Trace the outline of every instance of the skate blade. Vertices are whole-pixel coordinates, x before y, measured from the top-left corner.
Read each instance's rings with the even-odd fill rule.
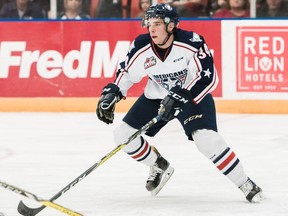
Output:
[[[265,199],[265,197],[263,193],[262,192],[262,191],[258,193],[252,198],[251,202],[254,203],[259,203]]]
[[[151,190],[151,195],[154,197],[158,194],[168,181],[173,174],[174,172],[174,168],[170,166],[169,166],[165,172],[164,171],[162,179],[159,185],[152,191]]]

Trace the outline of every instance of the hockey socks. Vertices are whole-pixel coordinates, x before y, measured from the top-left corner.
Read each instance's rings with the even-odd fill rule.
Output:
[[[145,164],[146,165],[150,166],[156,161],[157,157],[157,153],[152,150],[153,146],[150,146],[148,142],[142,137],[141,138],[141,143],[140,143],[136,145],[133,143],[135,147],[135,150],[126,153],[129,155],[129,156],[137,161]]]
[[[240,161],[233,151],[228,147],[213,161],[213,162],[219,170],[231,180],[244,194],[246,198],[249,202],[259,202],[263,200],[264,196],[262,192],[262,189],[255,184],[250,178],[248,178],[244,171],[244,170]]]
[[[247,179],[248,178],[244,171],[244,170],[240,161],[234,152],[228,147],[217,157],[217,158],[213,160],[213,162],[218,169],[226,176],[238,187],[242,185]]]

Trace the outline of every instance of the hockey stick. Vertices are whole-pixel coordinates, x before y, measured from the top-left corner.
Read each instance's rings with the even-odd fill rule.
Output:
[[[49,201],[52,202],[61,196],[69,190],[87,176],[94,170],[104,163],[105,162],[122,149],[133,140],[151,127],[155,124],[161,119],[161,115],[157,115],[145,125],[129,137],[127,141],[124,143],[119,145],[107,154],[101,159],[84,172],[69,184],[66,186],[52,197]],[[31,208],[27,206],[21,201],[20,200],[18,207],[18,212],[21,214],[25,216],[33,216],[37,214],[41,211],[47,206],[43,205],[37,208]]]
[[[24,196],[40,203],[46,207],[50,207],[62,212],[68,215],[75,216],[83,216],[83,215],[77,212],[71,210],[67,208],[57,204],[51,201],[46,200],[39,197],[34,194],[19,188],[1,181],[0,182],[0,186],[5,188],[16,193]],[[31,214],[26,214],[26,216],[28,216]]]

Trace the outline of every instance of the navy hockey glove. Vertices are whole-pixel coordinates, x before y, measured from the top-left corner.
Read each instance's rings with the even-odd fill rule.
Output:
[[[166,95],[162,101],[161,101],[159,110],[160,111],[157,113],[162,115],[162,120],[166,121],[170,121],[171,120],[181,112],[184,105],[185,104],[189,102],[192,102],[192,96],[189,90],[183,89],[179,86],[174,86],[176,87],[172,87],[167,96]]]
[[[98,119],[108,124],[113,123],[114,117],[114,112],[117,101],[118,103],[123,97],[123,96],[118,86],[112,83],[109,83],[108,85],[103,88],[101,97],[100,98],[97,107],[96,112]]]

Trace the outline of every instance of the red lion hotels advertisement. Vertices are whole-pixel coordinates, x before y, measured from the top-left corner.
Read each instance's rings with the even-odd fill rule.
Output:
[[[287,49],[288,45],[288,38],[287,34],[288,30],[287,19],[277,19],[277,21],[272,19],[253,19],[249,20],[222,20],[221,26],[222,54],[222,99],[226,102],[225,107],[225,112],[256,113],[288,113],[288,53]]]
[[[288,27],[264,27],[257,26],[253,27],[237,27],[237,80],[237,91],[242,92],[288,92],[288,69],[287,65],[288,55],[288,51],[287,47],[288,43]]]

